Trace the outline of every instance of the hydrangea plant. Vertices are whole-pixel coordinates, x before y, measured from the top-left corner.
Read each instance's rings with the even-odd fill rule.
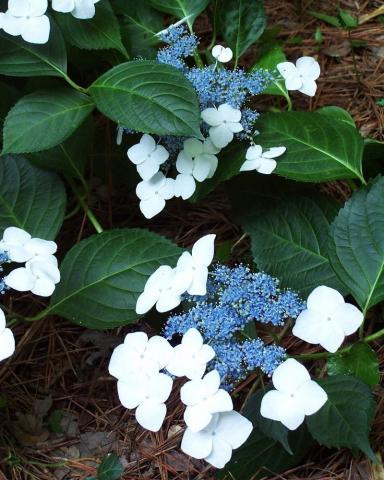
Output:
[[[368,439],[374,409],[373,390],[379,380],[377,356],[370,344],[384,337],[378,305],[384,300],[384,179],[376,168],[364,168],[369,144],[382,151],[382,144],[362,137],[348,111],[331,105],[314,111],[293,111],[295,96],[315,97],[321,69],[317,59],[306,55],[288,60],[277,40],[263,34],[267,24],[262,0],[147,0],[135,3],[119,0],[10,0],[0,2],[0,48],[2,155],[0,166],[0,255],[1,273],[0,284],[4,307],[0,312],[0,361],[10,361],[18,345],[11,328],[17,321],[37,322],[55,314],[88,329],[109,329],[131,325],[109,360],[109,374],[117,380],[117,397],[123,408],[134,411],[139,426],[154,433],[166,428],[166,417],[180,429],[180,448],[185,454],[223,470],[220,475],[241,480],[255,478],[261,467],[273,472],[298,463],[314,442],[333,448],[347,447],[377,461]],[[218,187],[230,201],[234,220],[245,234],[231,245],[232,251],[248,235],[251,255],[240,258],[220,255],[217,249],[226,243],[217,232],[208,230],[188,241],[189,250],[154,232],[155,218],[169,215],[170,203],[201,202]],[[106,168],[96,161],[105,146],[97,132],[107,132],[107,145],[116,152],[107,159],[110,172],[121,159],[123,170],[124,198],[135,219],[110,229],[94,212],[92,198],[95,188],[91,172]],[[82,209],[87,232],[79,242],[72,234],[70,245],[61,240],[60,231],[64,220],[69,224]],[[352,191],[344,205],[319,191],[318,185],[330,181],[345,181]],[[32,316],[26,318],[18,312],[17,291],[42,297]],[[173,419],[168,409],[171,395],[183,406],[183,419]],[[151,337],[136,325],[142,317],[161,328]],[[199,18],[212,19],[211,33],[200,35]],[[262,458],[255,450],[265,444],[273,454]]]

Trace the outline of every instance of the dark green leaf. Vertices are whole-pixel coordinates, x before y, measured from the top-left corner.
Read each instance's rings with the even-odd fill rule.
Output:
[[[375,405],[370,387],[363,382],[353,377],[343,376],[333,376],[317,381],[328,394],[328,400],[324,406],[316,413],[306,418],[306,422],[309,430],[314,439],[318,441],[321,445],[338,448],[345,447],[352,449],[358,449],[365,453],[371,460],[376,461],[376,457],[370,446],[368,437],[373,416]]]
[[[135,312],[136,300],[143,289],[147,279],[156,269],[160,264],[175,264],[181,250],[165,238],[145,230],[131,229],[120,230],[110,230],[100,234],[89,237],[73,247],[66,256],[60,268],[62,277],[51,299],[49,311],[88,328],[99,329],[110,328],[131,323],[139,317]]]
[[[317,18],[333,26],[337,27],[341,27],[340,19],[335,16],[328,15],[320,12],[310,11],[309,14],[316,18]]]
[[[90,88],[90,92],[100,111],[113,120],[126,127],[145,133],[153,133],[161,135],[200,136],[200,111],[196,93],[192,86],[178,70],[173,67],[153,61],[132,61],[117,66],[107,72],[94,82]]]
[[[327,362],[327,370],[330,375],[351,375],[360,379],[369,385],[374,386],[378,384],[380,380],[379,367],[378,358],[376,354],[368,344],[363,342],[360,342],[353,345],[351,349],[344,353],[330,357]]]
[[[0,82],[0,89],[1,93],[0,98],[0,127],[5,119],[7,114],[10,109],[16,102],[20,96],[16,88],[4,82]]]
[[[24,229],[34,236],[46,239],[54,239],[62,224],[66,205],[66,197],[64,185],[56,174],[43,171],[33,166],[22,157],[18,156],[6,156],[0,158],[0,232],[11,225]]]
[[[98,476],[98,480],[118,480],[122,474],[124,470],[124,468],[119,458],[115,453],[110,453],[112,454],[107,455],[102,462],[99,467],[97,472]]]
[[[332,123],[324,114],[308,112],[282,112],[263,114],[257,125],[261,133],[257,138],[257,142],[264,148],[268,148],[283,145],[287,150],[283,156],[279,157],[276,173],[291,179],[308,182],[317,182],[349,178],[358,178],[363,181],[362,172],[362,162],[363,140],[358,131],[343,121],[333,119]]]
[[[319,113],[327,116],[338,121],[343,122],[348,125],[354,128],[356,127],[354,120],[348,111],[347,111],[342,108],[335,106],[326,106],[316,110],[316,113]]]
[[[26,42],[19,37],[16,37],[0,32],[0,74],[11,76],[29,77],[34,76],[66,76],[67,60],[65,44],[64,40],[60,31],[52,21],[50,38],[48,43],[43,45],[36,45]]]
[[[331,230],[332,241],[330,247],[330,256],[331,264],[340,280],[345,284],[348,292],[352,293],[364,312],[384,299],[384,177],[379,177],[368,186],[355,192],[339,213],[332,225]]]
[[[53,147],[66,140],[81,124],[94,108],[94,104],[88,96],[66,87],[54,91],[44,90],[26,96],[20,99],[8,114],[4,124],[4,138],[3,153],[30,153],[45,150]]]
[[[109,49],[115,49],[127,55],[127,53],[121,39],[119,24],[108,0],[104,0],[96,6],[96,13],[94,17],[90,19],[80,21],[71,15],[56,14],[56,19],[68,43],[82,49],[90,50]]]
[[[203,12],[208,5],[210,0],[149,0],[149,3],[155,8],[161,11],[172,15],[180,19],[186,19],[187,23],[191,27],[194,21],[199,14]]]
[[[262,34],[266,26],[266,17],[264,9],[264,5],[262,0],[218,0],[217,17],[218,30],[224,38],[229,47],[233,50],[235,58],[238,59]]]
[[[28,160],[37,166],[44,169],[66,174],[78,179],[83,174],[94,137],[94,123],[92,117],[88,117],[78,129],[66,140],[61,144],[51,149],[26,155]]]
[[[337,212],[337,205],[326,197],[311,192],[307,194],[299,192],[297,187],[288,183],[294,193],[285,191],[287,183],[276,180],[266,181],[265,177],[247,172],[230,183],[230,196],[234,212],[235,219],[250,236],[254,260],[258,268],[280,279],[283,286],[292,288],[304,295],[308,294],[317,286],[322,284],[339,289],[343,288],[329,264],[328,255],[329,227]]]
[[[358,20],[349,12],[345,10],[341,9],[339,9],[339,14],[340,18],[344,25],[348,28],[354,28],[354,27],[358,26]]]
[[[283,51],[281,46],[275,43],[269,49],[265,51],[261,57],[256,63],[252,69],[253,70],[260,68],[272,71],[276,70],[276,66],[280,63],[286,61],[286,57]],[[263,93],[266,94],[283,96],[287,97],[288,95],[284,80],[280,80],[276,79],[273,83],[266,88]]]
[[[384,143],[370,138],[365,138],[364,141],[363,164],[364,172],[367,178],[372,178],[380,174],[384,171]]]

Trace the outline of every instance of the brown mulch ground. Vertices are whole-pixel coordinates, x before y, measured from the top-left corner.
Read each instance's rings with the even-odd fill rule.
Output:
[[[166,426],[157,434],[146,433],[136,425],[133,415],[119,406],[115,390],[115,381],[107,375],[108,360],[113,347],[120,342],[127,328],[104,333],[88,331],[57,318],[30,325],[20,324],[14,327],[18,345],[15,356],[0,365],[0,413],[1,419],[0,480],[53,480],[84,479],[95,474],[97,464],[109,451],[116,451],[122,458],[126,467],[124,479],[208,479],[213,476],[202,463],[191,461],[179,451],[180,435],[175,427],[183,415],[176,400],[171,399]],[[329,26],[307,14],[309,9],[334,13],[337,6],[351,10],[361,16],[384,4],[380,1],[290,1],[266,0],[270,24],[280,26],[279,38],[286,43],[285,49],[290,60],[304,54],[317,55],[324,73],[320,79],[318,93],[314,99],[294,95],[295,109],[312,109],[327,105],[338,105],[349,110],[363,134],[383,140],[384,109],[375,103],[384,96],[384,25],[375,18],[350,32]],[[230,209],[223,193],[218,192],[199,205],[171,202],[166,214],[162,214],[151,223],[151,229],[172,238],[181,245],[189,246],[203,233],[210,231],[217,233],[219,241],[231,240],[233,244],[241,238],[241,231],[231,222]],[[384,479],[384,473],[361,457],[353,458],[349,452],[342,450],[338,452],[318,447],[307,459],[307,463],[273,478],[284,480],[305,479],[328,480]],[[120,226],[148,226],[144,219],[137,215],[136,207],[127,207],[112,181],[107,185],[103,185],[94,193],[93,208],[105,227]],[[66,222],[59,243],[62,250],[72,244],[75,238],[84,238],[93,233],[85,218],[79,215]],[[371,439],[376,452],[382,450],[384,425],[384,391],[380,386],[375,393],[378,405]],[[37,310],[37,298],[19,297],[15,301],[15,309],[29,315]],[[337,184],[327,187],[330,193],[338,195],[345,193],[344,187]],[[384,346],[376,345],[382,372],[384,368]],[[316,27],[321,27],[323,42],[319,47],[314,38]],[[242,252],[247,248],[246,240],[236,247]],[[287,339],[291,351],[295,351],[295,340]],[[256,52],[252,50],[247,59],[252,64]],[[137,327],[151,331],[149,324]],[[358,40],[360,47],[351,48]]]

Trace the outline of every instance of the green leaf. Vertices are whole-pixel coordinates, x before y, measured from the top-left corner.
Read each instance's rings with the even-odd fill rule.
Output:
[[[351,349],[346,352],[328,358],[327,364],[327,368],[329,375],[351,375],[358,378],[373,387],[379,383],[380,379],[378,358],[376,354],[368,344],[363,342],[358,342],[351,347]]]
[[[5,119],[7,114],[10,109],[16,102],[20,96],[18,90],[14,87],[4,82],[0,82],[0,89],[1,93],[0,100],[0,123],[1,127]]]
[[[115,453],[111,453],[105,457],[99,467],[97,472],[98,480],[118,480],[124,471],[124,467],[121,462],[119,458]]]
[[[303,295],[307,295],[317,286],[323,284],[341,290],[342,286],[330,265],[328,258],[328,248],[330,223],[337,214],[337,205],[326,197],[313,192],[303,193],[296,186],[276,179],[269,181],[257,174],[246,173],[230,183],[230,196],[235,219],[250,236],[253,256],[258,268],[280,279],[283,286],[298,290]],[[293,192],[287,191],[287,184]]]
[[[218,30],[224,38],[229,47],[233,50],[236,60],[261,36],[265,29],[266,25],[266,17],[264,9],[264,5],[262,0],[219,0],[217,8],[217,22]]]
[[[355,192],[340,211],[332,225],[331,230],[330,258],[331,264],[337,275],[346,287],[347,291],[353,295],[364,312],[384,299],[384,177],[378,177],[368,186]]]
[[[110,230],[100,234],[89,237],[73,247],[67,254],[60,268],[62,277],[52,297],[48,311],[55,314],[60,315],[77,324],[94,329],[104,329],[132,323],[138,318],[135,309],[137,298],[142,291],[149,276],[162,264],[175,264],[181,250],[165,238],[145,230],[133,229],[122,229],[120,230]]]
[[[43,171],[33,166],[22,157],[18,156],[6,156],[0,158],[0,232],[11,225],[24,229],[34,236],[46,239],[54,239],[63,222],[66,204],[66,195],[63,183],[56,174]]]
[[[192,86],[178,70],[173,67],[153,61],[132,61],[120,65],[111,69],[95,81],[91,86],[89,90],[100,111],[113,120],[126,127],[145,133],[153,133],[161,135],[197,136],[201,138],[200,127],[200,111],[197,96]]]
[[[283,145],[287,149],[286,153],[277,160],[278,164],[276,173],[287,178],[307,182],[320,182],[339,179],[352,178],[359,178],[363,183],[362,164],[363,140],[358,131],[343,121],[339,121],[334,118],[332,122],[323,114],[308,112],[282,112],[263,114],[257,125],[261,133],[257,138],[257,143],[266,149],[272,147]]]
[[[210,0],[149,0],[150,5],[157,9],[161,11],[172,15],[180,19],[185,19],[190,27],[192,26],[196,18],[199,14],[203,12],[208,5]]]
[[[88,156],[90,152],[92,143],[94,138],[94,122],[92,117],[88,117],[83,123],[69,138],[59,145],[51,149],[39,152],[32,153],[27,155],[28,160],[38,167],[44,169],[66,174],[75,178],[79,178],[84,172]]]
[[[334,106],[326,106],[316,110],[316,113],[322,114],[327,116],[332,119],[342,122],[354,128],[356,128],[356,126],[353,118],[348,111],[347,111],[340,107]]]
[[[30,94],[20,99],[7,115],[4,126],[4,138],[3,153],[30,153],[44,150],[54,147],[67,139],[81,124],[94,108],[92,100],[86,95],[66,87],[54,91],[44,90]]]
[[[55,76],[66,77],[67,59],[65,43],[61,33],[53,21],[51,21],[51,32],[49,42],[43,45],[37,45],[25,42],[23,39],[0,32],[0,74],[11,76],[27,77],[36,76]]]
[[[155,35],[163,29],[163,15],[159,12],[151,7],[147,4],[142,2],[132,1],[128,3],[124,0],[124,5],[128,6],[122,11],[121,24],[121,31],[123,39],[129,47],[129,51],[132,57],[142,56],[145,58],[154,58],[156,55],[156,49],[154,48],[159,42],[159,38]]]
[[[71,15],[56,14],[56,18],[65,38],[68,43],[81,49],[91,50],[108,49],[115,49],[127,56],[127,53],[121,39],[119,24],[108,0],[104,0],[96,6],[96,13],[94,17],[90,19],[80,21]]]
[[[339,9],[339,15],[341,20],[345,26],[345,27],[349,28],[353,28],[358,26],[358,20],[348,11],[341,9]]]
[[[328,15],[320,12],[310,11],[311,12],[307,12],[314,17],[319,19],[333,26],[337,27],[341,27],[340,19],[335,16]]]
[[[353,377],[343,376],[333,376],[319,381],[318,382],[328,395],[328,400],[324,406],[316,413],[306,418],[306,422],[309,430],[314,439],[318,441],[321,445],[338,448],[347,447],[351,449],[358,449],[365,453],[372,461],[376,462],[376,457],[370,446],[368,437],[373,417],[375,405],[370,387],[363,382]]]
[[[283,51],[281,46],[275,43],[267,49],[256,63],[252,69],[252,71],[256,70],[260,68],[265,69],[273,72],[278,64],[286,61],[286,57]],[[277,80],[272,81],[274,82],[266,88],[263,93],[265,94],[276,95],[287,97],[288,96],[288,92],[285,86],[284,80]]]

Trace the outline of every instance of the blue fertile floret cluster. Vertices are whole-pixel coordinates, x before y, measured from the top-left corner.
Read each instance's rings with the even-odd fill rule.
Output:
[[[253,272],[247,267],[242,265],[232,268],[218,264],[210,274],[207,286],[207,295],[203,297],[186,297],[187,301],[191,303],[191,308],[182,314],[170,317],[165,326],[165,335],[169,340],[175,335],[182,335],[190,328],[198,329],[206,342],[216,351],[216,357],[212,362],[211,367],[218,370],[222,378],[224,387],[230,389],[252,371],[260,368],[266,375],[271,375],[276,367],[284,360],[286,354],[283,348],[274,344],[268,345],[258,338],[245,340],[244,329],[251,322],[255,321],[274,326],[282,326],[289,317],[295,319],[304,308],[305,304],[294,291],[279,289],[279,281],[262,272]]]

